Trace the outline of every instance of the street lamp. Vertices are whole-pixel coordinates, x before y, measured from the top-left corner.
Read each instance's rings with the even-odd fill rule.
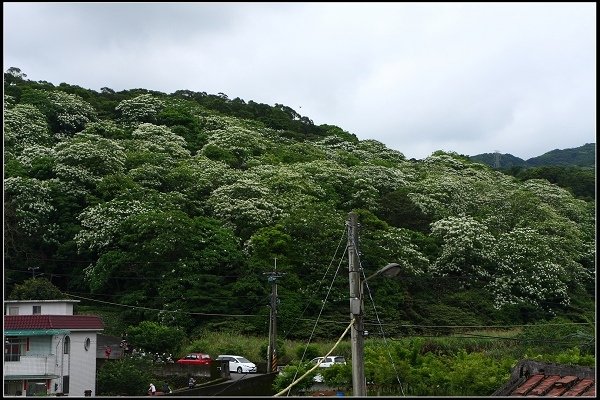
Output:
[[[356,240],[355,240],[357,228],[357,215],[352,212],[349,215],[348,228],[348,246],[349,268],[350,298],[350,318],[355,320],[351,332],[352,364],[352,372],[353,396],[363,397],[367,395],[364,367],[364,333],[363,310],[363,298],[362,298],[364,282],[376,276],[381,275],[388,277],[392,277],[397,276],[400,272],[400,266],[395,263],[390,263],[365,279],[361,282],[357,259]]]

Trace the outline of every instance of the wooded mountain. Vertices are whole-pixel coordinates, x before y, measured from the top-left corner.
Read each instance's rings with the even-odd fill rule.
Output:
[[[468,157],[472,160],[482,162],[494,168],[501,169],[507,169],[515,166],[520,167],[557,166],[566,166],[589,167],[595,168],[595,160],[596,154],[595,147],[595,143],[588,143],[580,147],[565,149],[556,149],[535,157],[525,160],[510,154],[490,153],[485,153]]]
[[[400,279],[370,279],[368,288],[387,333],[426,332],[426,326],[516,324],[559,316],[578,322],[594,318],[595,203],[577,199],[568,191],[543,179],[520,180],[453,152],[436,152],[423,160],[413,160],[375,140],[363,140],[335,125],[318,125],[285,105],[270,106],[236,98],[182,90],[169,94],[143,89],[120,91],[104,88],[99,92],[63,83],[33,82],[14,68],[5,73],[4,180],[5,293],[37,271],[70,295],[120,305],[121,315],[109,324],[111,330],[147,320],[184,328],[189,334],[206,329],[265,334],[267,330],[271,287],[267,277],[277,259],[280,334],[301,339],[314,330],[317,337],[337,336],[347,323],[349,312],[345,225],[349,211],[358,212],[360,264],[366,277],[392,261],[404,267]],[[374,334],[381,331],[366,297],[367,329]],[[319,327],[312,326],[317,315],[322,317]]]
[[[471,160],[484,163],[498,170],[516,177],[522,180],[535,179],[544,179],[550,182],[568,190],[578,198],[588,201],[594,201],[596,189],[595,164],[595,143],[590,143],[576,148],[550,151],[540,156],[525,161],[509,154],[488,153],[470,157]]]

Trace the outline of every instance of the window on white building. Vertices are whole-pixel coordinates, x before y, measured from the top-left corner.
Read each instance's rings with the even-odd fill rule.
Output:
[[[37,305],[34,305],[33,308],[33,315],[40,315],[41,313],[41,306]]]
[[[8,315],[19,315],[19,307],[13,306],[9,306],[9,311]]]
[[[26,349],[26,338],[18,337],[6,337],[5,342],[5,354],[4,361],[7,362],[16,361],[20,361],[20,356],[24,354]]]
[[[64,338],[63,353],[65,354],[69,354],[70,352],[70,338],[71,337],[67,336]]]

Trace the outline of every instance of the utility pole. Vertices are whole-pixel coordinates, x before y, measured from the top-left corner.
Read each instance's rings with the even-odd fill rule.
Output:
[[[265,273],[268,277],[268,282],[271,283],[272,290],[270,302],[269,338],[267,361],[267,372],[275,372],[277,367],[277,354],[276,350],[277,326],[277,305],[278,301],[277,294],[277,279],[284,275],[276,271],[277,264],[275,259],[275,267],[273,272]]]
[[[348,241],[347,245],[349,262],[350,307],[350,318],[355,320],[351,332],[352,370],[353,396],[363,397],[367,395],[365,374],[364,369],[364,339],[363,335],[364,331],[362,295],[361,287],[360,274],[357,258],[358,251],[357,246],[357,231],[358,229],[357,216],[354,212],[350,212],[348,220]]]

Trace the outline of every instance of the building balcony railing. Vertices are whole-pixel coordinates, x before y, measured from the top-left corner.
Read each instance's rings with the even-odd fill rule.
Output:
[[[19,361],[4,361],[4,376],[13,376],[17,375],[21,376],[26,375],[58,375],[56,371],[60,371],[60,367],[57,363],[56,355],[52,354],[47,355],[22,355],[19,357]]]

